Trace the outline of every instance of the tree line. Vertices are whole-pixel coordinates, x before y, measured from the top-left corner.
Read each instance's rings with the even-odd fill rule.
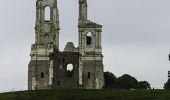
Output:
[[[125,74],[119,77],[116,77],[113,73],[106,71],[108,72],[104,72],[105,85],[104,88],[120,89],[149,89],[151,88],[149,83],[146,81],[139,81],[135,78],[127,74]]]
[[[139,81],[134,77],[130,76],[132,75],[125,74],[119,77],[116,77],[112,72],[106,71],[108,72],[104,72],[105,85],[104,88],[111,89],[109,88],[114,89],[151,89],[149,82],[145,81]],[[165,83],[163,88],[166,90],[170,90],[170,78],[169,78],[166,83]]]

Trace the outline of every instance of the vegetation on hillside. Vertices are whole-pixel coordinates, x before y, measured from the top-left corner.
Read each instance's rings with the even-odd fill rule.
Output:
[[[98,90],[74,90],[68,89],[70,90],[47,90],[29,91],[22,92],[6,93],[0,94],[0,100],[170,100],[170,93],[169,91],[159,90],[114,90],[110,89]]]
[[[105,88],[109,88],[122,89],[150,89],[150,84],[146,81],[141,81],[137,82],[139,81],[135,78],[127,74],[125,74],[120,77],[116,78],[116,77],[113,73],[109,72],[104,72],[105,84]]]
[[[25,91],[6,93],[0,93],[0,100],[170,100],[170,91],[166,91],[169,90],[170,90],[170,78],[167,82],[164,88],[167,90],[157,90],[147,89],[150,88],[150,84],[146,81],[139,81],[135,78],[127,74],[125,74],[117,78],[113,73],[109,72],[105,72],[104,74],[105,80],[105,89],[101,90],[97,90],[81,89],[57,89],[43,90],[29,91]]]

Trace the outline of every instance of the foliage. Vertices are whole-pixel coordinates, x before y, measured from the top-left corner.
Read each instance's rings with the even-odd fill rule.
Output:
[[[133,89],[131,88],[136,89],[150,89],[150,85],[147,81],[143,81],[137,82],[139,81],[135,78],[127,74],[125,74],[120,77],[116,78],[116,77],[113,73],[109,72],[104,72],[105,83],[105,87],[103,88],[107,88],[122,89]]]
[[[113,73],[106,71],[108,72],[104,72],[105,86],[105,88],[111,88],[115,82],[116,78],[116,77]]]
[[[124,74],[124,75],[118,78],[117,78],[116,82],[118,86],[118,88],[127,89],[133,88],[137,88],[138,84],[138,81],[133,77],[127,74]]]
[[[170,90],[170,77],[168,80],[164,85],[164,89],[166,90]]]
[[[151,89],[150,84],[146,81],[142,81],[138,82],[138,89]]]

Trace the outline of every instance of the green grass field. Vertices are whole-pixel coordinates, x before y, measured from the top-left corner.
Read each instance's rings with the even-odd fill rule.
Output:
[[[170,91],[160,90],[70,90],[64,90],[60,89],[62,90],[46,90],[28,91],[15,92],[7,93],[1,93],[0,96],[0,100],[170,100]]]

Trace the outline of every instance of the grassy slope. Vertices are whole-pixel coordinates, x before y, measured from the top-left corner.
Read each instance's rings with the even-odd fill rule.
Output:
[[[169,91],[159,90],[137,90],[133,91],[127,90],[40,90],[38,91],[26,91],[20,92],[8,93],[0,94],[0,100],[170,100],[170,93]]]

